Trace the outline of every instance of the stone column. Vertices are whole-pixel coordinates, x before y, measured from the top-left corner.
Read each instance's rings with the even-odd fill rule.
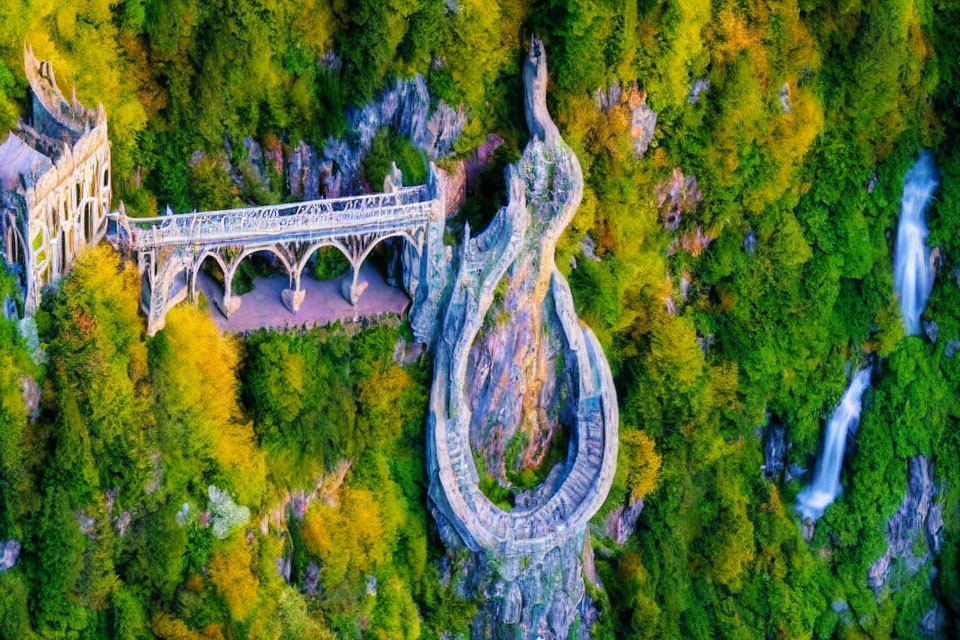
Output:
[[[353,306],[357,306],[360,296],[368,286],[368,282],[364,280],[359,280],[359,273],[360,265],[351,265],[351,277],[344,276],[341,282],[341,293]]]
[[[281,299],[283,303],[292,313],[296,314],[305,298],[305,291],[301,287],[301,274],[298,272],[291,276],[291,287],[283,290],[281,293]]]
[[[223,314],[228,318],[240,308],[242,301],[240,297],[232,295],[232,280],[234,276],[236,268],[232,267],[225,273],[224,282],[224,290],[223,301],[221,307]]]

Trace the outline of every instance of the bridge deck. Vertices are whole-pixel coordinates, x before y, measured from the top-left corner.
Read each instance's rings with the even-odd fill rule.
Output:
[[[427,185],[400,188],[392,192],[266,206],[141,218],[118,217],[121,225],[129,236],[129,245],[136,250],[145,250],[159,247],[196,244],[208,247],[270,241],[315,241],[332,237],[366,233],[385,233],[425,223],[430,219],[432,203]]]

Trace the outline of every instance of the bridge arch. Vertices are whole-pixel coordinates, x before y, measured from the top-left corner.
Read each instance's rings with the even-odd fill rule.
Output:
[[[226,282],[227,265],[220,254],[217,250],[206,250],[199,254],[191,267],[190,280],[190,296],[192,300],[196,298],[197,288],[197,280],[199,273],[202,268],[204,263],[208,258],[213,260],[219,267],[224,278],[224,282]]]
[[[85,244],[93,244],[97,230],[97,215],[99,204],[94,196],[87,196],[82,200],[78,209],[77,224],[83,231],[83,236]]]
[[[225,276],[225,288],[229,292],[232,287],[232,279],[243,260],[257,253],[266,252],[271,253],[278,257],[283,265],[288,275],[292,281],[293,275],[293,268],[291,259],[281,247],[277,245],[268,245],[266,246],[254,246],[245,248],[238,254],[230,260]]]

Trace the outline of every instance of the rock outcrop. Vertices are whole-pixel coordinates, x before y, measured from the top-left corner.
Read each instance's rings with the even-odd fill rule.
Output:
[[[763,470],[764,476],[769,479],[779,479],[784,472],[786,455],[788,447],[785,426],[779,421],[771,420],[764,431],[763,438],[764,461]]]
[[[909,459],[908,489],[898,510],[888,521],[887,530],[888,547],[886,553],[869,569],[868,582],[877,594],[889,584],[891,564],[895,558],[902,561],[908,577],[915,575],[933,556],[939,553],[942,537],[943,519],[942,514],[943,504],[935,501],[936,489],[933,482],[933,468],[925,456],[919,455]],[[918,556],[917,549],[923,549]]]
[[[450,154],[466,122],[466,114],[462,105],[455,110],[441,99],[431,113],[431,100],[424,78],[419,74],[411,79],[398,79],[393,87],[383,92],[378,99],[362,107],[349,110],[347,114],[348,127],[352,134],[343,140],[329,139],[323,149],[319,151],[315,173],[325,186],[324,193],[330,198],[341,194],[356,193],[359,189],[363,162],[380,127],[392,127],[401,135],[407,137],[414,146],[424,151],[432,161]]]
[[[599,343],[591,331],[577,319],[569,287],[553,261],[556,241],[575,213],[582,196],[583,178],[576,156],[561,138],[546,108],[547,67],[542,44],[534,38],[524,70],[526,118],[532,137],[519,161],[507,170],[509,200],[481,235],[472,239],[467,227],[454,269],[447,265],[449,284],[435,345],[435,364],[428,425],[429,498],[441,537],[451,550],[468,549],[472,559],[461,568],[463,590],[477,593],[485,604],[473,624],[472,637],[561,639],[586,633],[587,629],[573,626],[576,619],[593,620],[583,581],[583,554],[588,520],[597,512],[609,490],[616,464],[618,411],[611,373]],[[497,507],[481,492],[476,457],[502,469],[502,444],[521,432],[528,443],[519,459],[531,463],[559,427],[568,429],[571,436],[566,458],[555,467],[550,480],[509,511]],[[438,266],[451,264],[437,251]]]
[[[19,541],[15,539],[11,539],[0,543],[0,573],[8,570],[14,567],[17,561],[21,549],[21,545]]]
[[[630,83],[623,91],[619,82],[615,80],[606,92],[598,88],[594,94],[594,100],[597,108],[606,113],[618,107],[626,108],[630,117],[630,133],[634,143],[634,157],[639,158],[643,156],[649,147],[653,139],[658,115],[646,102],[647,95],[645,91],[641,91],[636,83]]]
[[[693,176],[685,176],[679,168],[675,168],[669,180],[658,185],[656,189],[657,205],[660,211],[665,228],[670,231],[675,231],[680,225],[682,213],[692,213],[703,198],[702,194],[697,185],[697,179]]]

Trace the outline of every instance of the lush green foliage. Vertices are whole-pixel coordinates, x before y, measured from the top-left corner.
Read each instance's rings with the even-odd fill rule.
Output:
[[[0,4],[0,131],[26,113],[26,82],[19,68],[24,38],[55,67],[60,85],[90,105],[103,102],[109,114],[117,192],[134,212],[275,202],[282,198],[282,175],[235,186],[229,166],[248,172],[241,139],[254,136],[267,148],[346,135],[344,108],[373,98],[394,77],[424,73],[434,98],[465,105],[471,117],[458,148],[465,154],[492,131],[507,141],[467,197],[459,217],[477,230],[503,202],[502,170],[526,143],[518,67],[531,31],[546,39],[551,76],[550,109],[585,170],[585,199],[559,248],[557,263],[569,276],[580,315],[599,334],[615,371],[623,424],[620,468],[599,520],[631,498],[646,501],[637,533],[621,549],[598,537],[601,613],[596,638],[916,638],[918,620],[932,603],[927,566],[912,578],[896,568],[892,587],[877,597],[867,588],[866,570],[885,550],[884,526],[904,495],[909,456],[931,457],[944,504],[944,542],[932,588],[954,619],[960,610],[960,356],[946,357],[946,341],[960,338],[960,290],[952,279],[960,244],[960,11],[954,0],[640,0],[484,1],[374,0],[13,0]],[[398,331],[387,326],[226,339],[195,309],[176,309],[159,335],[147,340],[137,310],[137,276],[106,251],[88,253],[36,318],[50,362],[39,367],[11,322],[0,322],[0,537],[24,541],[22,560],[0,578],[0,638],[410,638],[464,630],[473,608],[441,585],[434,560],[439,551],[426,510],[423,445],[428,366],[398,366],[392,358]],[[822,425],[847,382],[848,370],[872,353],[883,358],[843,480],[846,490],[804,543],[792,504],[801,483],[764,480],[759,430],[773,413],[788,427],[789,463],[811,466]],[[935,149],[942,185],[927,219],[944,262],[925,317],[939,323],[939,342],[903,336],[889,260],[903,177],[921,145]],[[659,117],[652,146],[634,159],[628,103],[599,111],[592,93],[615,82],[637,82]],[[409,184],[421,181],[426,164],[408,143],[387,130],[378,134],[363,173],[375,189],[394,160]],[[684,212],[677,232],[666,231],[656,193],[676,169],[696,177],[704,200]],[[222,540],[204,525],[212,485],[252,512],[249,524],[234,511]],[[302,519],[277,517],[290,491],[319,492]],[[40,417],[30,422],[20,398],[23,375],[42,383]],[[339,275],[343,260],[331,249],[315,259],[318,277]],[[250,260],[233,285],[241,293],[261,270]],[[302,595],[310,564],[316,563],[319,595]],[[587,232],[596,242],[597,263],[579,252]],[[290,560],[292,585],[277,576],[277,557]],[[696,101],[689,94],[697,79],[711,84]],[[364,522],[363,535],[347,535],[345,522]],[[850,604],[846,615],[830,608],[839,599]]]

